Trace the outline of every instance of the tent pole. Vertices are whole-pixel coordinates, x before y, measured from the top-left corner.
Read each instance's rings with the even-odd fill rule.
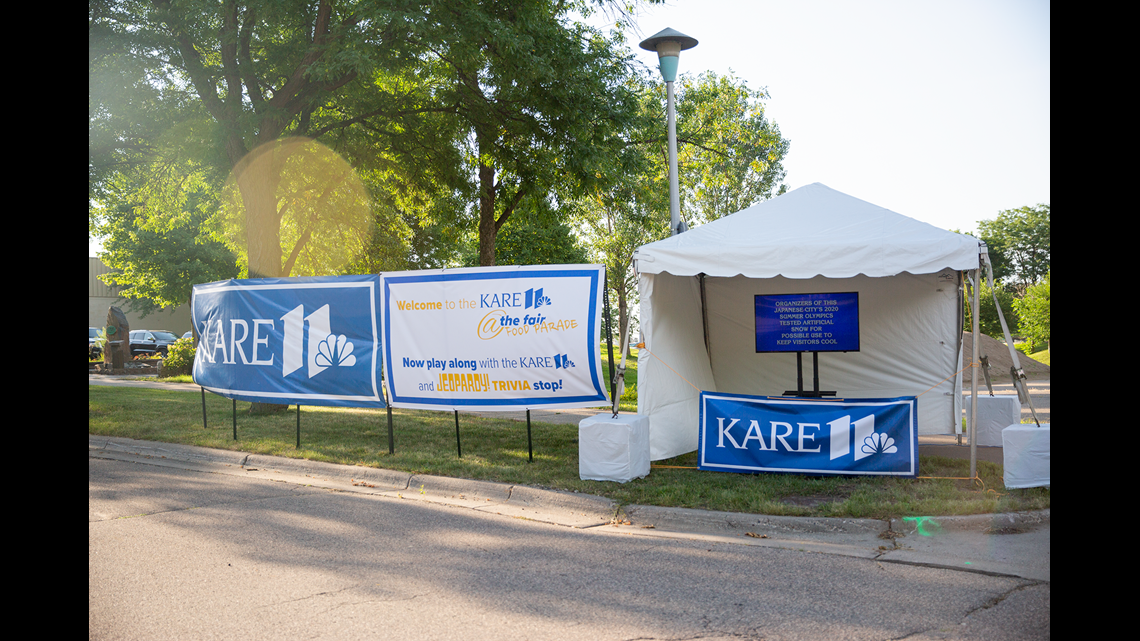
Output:
[[[706,352],[710,359],[711,365],[711,350],[709,344],[709,339],[707,315],[705,280],[706,274],[702,272],[699,275],[700,292],[702,309],[702,320]]]
[[[970,478],[976,478],[977,458],[976,426],[978,402],[978,371],[971,371],[971,412],[968,437],[970,448]],[[979,305],[980,301],[979,286],[980,269],[973,272],[972,338],[972,358],[971,367],[975,368],[979,361]]]
[[[968,304],[966,274],[958,270],[958,298],[957,341],[956,354],[962,355],[957,365],[962,366],[964,358],[963,351],[964,346],[963,335],[965,331],[965,306]],[[953,411],[959,407],[956,402],[961,402],[962,391],[960,385],[955,384],[954,392],[958,397],[952,405],[951,412],[951,418],[957,444],[961,447],[963,434],[960,428],[962,419],[961,410]]]
[[[608,293],[608,269],[605,273],[605,283],[603,291],[603,301],[605,312],[605,317],[608,352],[608,358],[610,378],[610,384],[611,398],[616,394],[616,375],[614,361],[612,338],[612,317]],[[528,411],[528,422],[529,420],[529,409]]]

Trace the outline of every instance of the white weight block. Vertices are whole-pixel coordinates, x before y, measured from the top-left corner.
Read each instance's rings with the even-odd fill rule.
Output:
[[[1002,430],[1004,473],[1004,483],[1007,488],[1026,488],[1050,485],[1050,424],[1044,423],[1039,427],[1035,424],[1012,424]]]
[[[977,446],[1002,446],[1002,430],[1012,424],[1020,424],[1021,416],[1021,405],[1016,394],[991,396],[980,393],[978,397],[979,402],[977,420]],[[964,398],[968,425],[971,414],[972,397],[968,395]]]
[[[648,475],[650,470],[649,419],[647,415],[633,414],[620,414],[614,419],[611,412],[583,419],[579,424],[579,466],[581,479],[625,482]]]

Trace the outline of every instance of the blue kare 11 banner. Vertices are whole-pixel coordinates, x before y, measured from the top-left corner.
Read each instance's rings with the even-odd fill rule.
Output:
[[[917,397],[905,397],[882,399],[844,399],[824,400],[753,396],[700,392],[699,470],[746,473],[761,472],[797,473],[816,475],[878,475],[916,477],[918,472],[917,426]]]
[[[378,304],[379,278],[376,274],[351,276],[231,280],[193,286],[192,319],[200,335],[193,372],[195,382],[210,391],[226,397],[253,402],[358,407],[386,407],[380,384],[381,362],[380,316]]]

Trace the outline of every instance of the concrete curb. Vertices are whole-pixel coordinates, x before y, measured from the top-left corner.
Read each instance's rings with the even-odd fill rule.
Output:
[[[89,451],[106,451],[109,455],[126,455],[185,462],[218,471],[217,467],[231,467],[262,476],[274,473],[318,481],[317,485],[348,491],[373,494],[394,494],[400,498],[416,499],[481,510],[494,510],[498,513],[576,527],[590,527],[610,522],[617,510],[615,501],[597,496],[535,488],[498,482],[414,474],[383,469],[252,454],[194,446],[145,441],[116,437],[89,436]]]
[[[742,534],[746,532],[773,534],[821,534],[876,535],[888,529],[888,524],[885,520],[809,517],[790,517],[708,511],[684,508],[632,505],[622,508],[632,523],[652,526],[663,529]]]
[[[911,534],[936,531],[994,533],[1004,533],[1012,531],[1031,531],[1043,526],[1050,526],[1050,509],[1038,511],[957,516],[905,517],[891,520],[891,530]]]
[[[371,467],[346,465],[117,437],[89,436],[89,449],[194,463],[228,465],[251,471],[275,471],[387,492],[396,491],[438,502],[473,507],[510,505],[540,513],[548,518],[558,511],[577,515],[577,527],[589,527],[585,523],[606,523],[619,515],[617,504],[613,500],[598,496],[543,489],[497,482],[408,473]],[[892,520],[813,517],[789,517],[628,504],[619,511],[634,524],[666,530],[740,535],[749,532],[773,535],[818,535],[877,536],[888,529],[907,534],[937,531],[959,531],[986,532],[1029,531],[1050,524],[1050,510],[1031,512],[954,516],[906,517]]]

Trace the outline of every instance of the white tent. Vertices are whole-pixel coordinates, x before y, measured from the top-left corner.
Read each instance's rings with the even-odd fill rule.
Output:
[[[640,352],[638,367],[638,412],[649,416],[651,460],[660,460],[698,449],[698,390],[774,396],[797,388],[796,353],[755,353],[755,294],[859,292],[860,352],[819,353],[819,389],[837,391],[837,398],[879,398],[919,395],[919,434],[952,434],[961,427],[961,370],[962,302],[961,271],[979,269],[979,244],[976,238],[940,229],[815,183],[680,234],[639,248],[634,255],[640,277],[641,327],[646,349]],[[812,389],[812,357],[803,355],[804,390]]]

